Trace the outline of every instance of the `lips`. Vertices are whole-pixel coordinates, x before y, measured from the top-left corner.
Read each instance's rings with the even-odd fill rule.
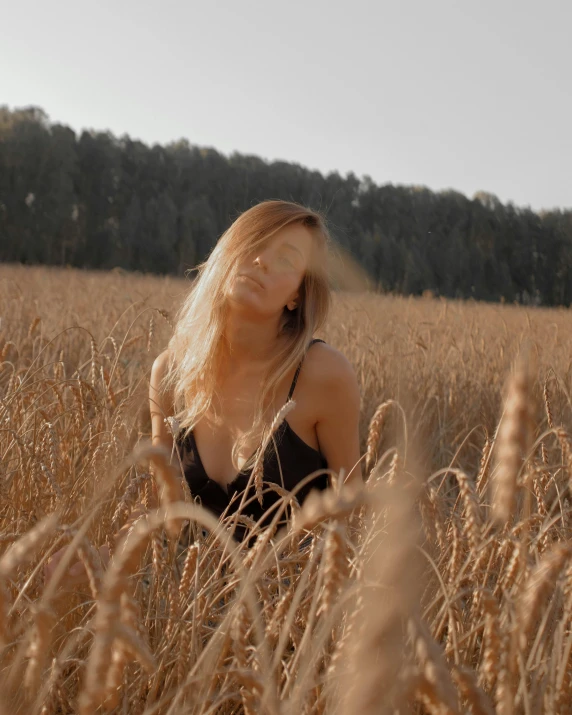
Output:
[[[249,279],[255,283],[261,288],[264,289],[264,287],[260,281],[258,280],[253,276],[249,274],[241,274],[243,278],[244,277],[245,277]]]

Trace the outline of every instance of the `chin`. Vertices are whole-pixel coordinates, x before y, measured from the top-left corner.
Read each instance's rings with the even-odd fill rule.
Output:
[[[236,307],[244,308],[248,308],[256,311],[257,307],[259,307],[259,301],[250,293],[240,290],[231,290],[226,297],[228,303]]]

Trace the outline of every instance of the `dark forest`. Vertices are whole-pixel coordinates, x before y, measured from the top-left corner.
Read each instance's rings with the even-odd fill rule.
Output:
[[[332,237],[366,269],[374,287],[383,292],[418,295],[428,291],[437,296],[542,305],[569,305],[572,301],[572,209],[540,212],[501,203],[496,196],[481,190],[471,199],[453,190],[434,192],[423,186],[376,185],[370,177],[311,171],[298,164],[279,161],[269,163],[256,156],[233,153],[229,158],[214,149],[195,146],[186,140],[150,146],[124,135],[118,138],[107,132],[84,131],[78,135],[68,127],[52,122],[39,107],[10,110],[0,106],[0,261],[107,269],[120,267],[126,270],[181,275],[207,257],[215,242],[238,214],[263,199],[278,198],[297,201],[326,213]]]

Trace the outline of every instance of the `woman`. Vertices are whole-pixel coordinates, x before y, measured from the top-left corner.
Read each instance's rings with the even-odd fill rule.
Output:
[[[329,235],[322,215],[293,202],[267,199],[241,214],[221,237],[208,259],[198,267],[198,276],[179,311],[173,335],[166,350],[157,357],[152,368],[149,394],[153,443],[177,450],[182,471],[193,496],[199,497],[204,506],[220,516],[238,511],[258,522],[279,497],[272,487],[272,482],[289,491],[312,472],[327,468],[338,473],[342,468],[347,481],[361,479],[358,425],[361,394],[351,364],[341,353],[312,335],[325,324],[330,303],[327,269]],[[265,488],[261,505],[256,498],[252,472],[257,458],[261,460]],[[329,482],[324,471],[297,492],[301,502],[312,488],[324,489]],[[271,422],[290,398],[296,404],[271,436]],[[173,415],[178,425],[174,442],[165,418]],[[234,535],[241,537],[243,529],[238,528]]]
[[[174,332],[166,350],[155,359],[152,367],[149,394],[153,444],[161,444],[174,454],[193,496],[218,516],[238,512],[264,524],[274,513],[267,511],[279,497],[272,489],[272,481],[290,492],[311,473],[327,468],[337,473],[343,470],[347,482],[361,479],[358,426],[361,395],[351,363],[337,350],[312,336],[325,324],[331,299],[326,270],[329,235],[322,215],[293,202],[268,199],[243,212],[223,234],[207,260],[198,267],[198,275],[178,313]],[[263,444],[268,446],[263,450],[262,473],[265,487],[260,505],[252,483],[252,468]],[[272,436],[269,427],[282,406],[293,397],[296,404]],[[328,482],[324,472],[298,491],[297,498],[302,501],[312,487],[323,489]],[[74,585],[86,575],[80,561],[68,571]],[[65,549],[56,553],[46,568],[46,577],[51,577]],[[168,425],[168,418],[173,416],[178,424],[175,441]],[[105,563],[110,557],[105,545],[99,550]],[[234,533],[240,540],[245,530],[239,525]]]

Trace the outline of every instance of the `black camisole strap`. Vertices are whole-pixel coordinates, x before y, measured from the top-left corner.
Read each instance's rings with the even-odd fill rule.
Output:
[[[304,359],[302,359],[299,364],[296,370],[290,389],[287,400],[288,399],[289,401],[292,397],[302,365]],[[326,342],[323,340],[318,338],[314,338],[309,344],[308,348],[316,342]]]

